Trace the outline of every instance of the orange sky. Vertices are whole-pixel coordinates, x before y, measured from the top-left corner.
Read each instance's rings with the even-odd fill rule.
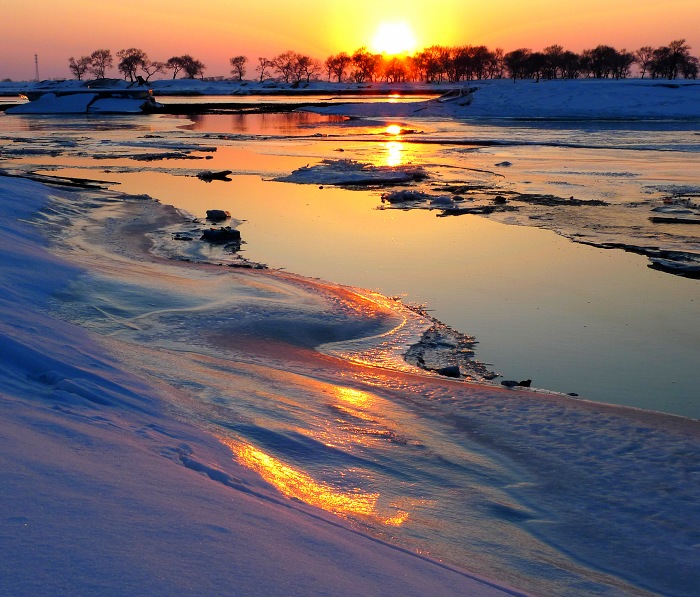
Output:
[[[102,0],[3,0],[0,54],[0,79],[29,80],[34,77],[34,53],[39,55],[40,78],[69,77],[67,58],[90,54],[94,49],[109,48],[113,54],[120,49],[139,46],[155,61],[187,53],[207,64],[206,76],[229,75],[228,57],[243,53],[254,63],[258,56],[271,57],[290,48],[323,60],[330,54],[370,45],[381,22],[408,24],[419,48],[431,45],[483,44],[508,50],[524,46],[537,50],[555,43],[576,51],[603,43],[632,50],[644,45],[658,46],[685,37],[695,55],[700,55],[700,11],[696,0],[584,0],[504,0],[494,3],[472,0],[393,1],[361,0],[267,0],[257,3],[233,0]],[[248,75],[254,76],[252,63]]]

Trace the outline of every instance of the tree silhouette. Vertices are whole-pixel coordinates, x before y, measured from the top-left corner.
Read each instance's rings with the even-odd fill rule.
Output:
[[[117,56],[120,60],[117,69],[123,74],[125,79],[128,77],[131,82],[134,82],[136,78],[138,70],[145,64],[148,59],[147,55],[143,50],[135,48],[128,49],[117,51]]]
[[[176,73],[181,70],[185,72],[186,78],[193,79],[199,77],[203,78],[203,74],[206,67],[202,62],[189,55],[185,55],[177,57],[173,57],[166,63],[167,67],[174,70],[173,78],[175,78]]]
[[[377,74],[381,59],[381,55],[370,53],[365,47],[361,47],[352,54],[352,64],[354,68],[351,76],[355,82],[360,83],[374,80]]]
[[[274,67],[273,62],[265,57],[258,57],[258,65],[255,70],[260,73],[260,77],[259,82],[260,80],[261,84],[264,79],[266,70]]]
[[[635,60],[640,69],[641,78],[644,78],[646,72],[652,64],[654,59],[654,49],[650,46],[645,46],[640,48],[634,52]]]
[[[244,56],[241,55],[230,58],[230,62],[233,69],[231,72],[233,75],[238,77],[238,81],[242,81],[245,73],[245,64],[248,59]]]
[[[91,58],[87,56],[83,56],[76,60],[72,57],[69,58],[69,68],[73,75],[80,81],[89,68],[91,63]]]
[[[514,81],[518,78],[525,78],[527,73],[527,62],[532,52],[530,49],[525,48],[521,48],[512,51],[505,54],[503,59],[505,67],[509,70],[510,76]]]
[[[341,83],[345,76],[347,68],[352,63],[352,59],[346,52],[342,52],[334,56],[329,56],[324,63],[328,73],[328,80],[331,81],[331,75],[335,76],[338,83]]]
[[[141,64],[141,69],[146,75],[146,81],[147,83],[154,74],[165,72],[167,67],[166,63],[162,62],[146,60]]]
[[[172,70],[173,73],[172,78],[175,79],[178,73],[183,69],[184,65],[183,56],[175,56],[168,59],[165,64],[165,68],[168,70]]]
[[[93,52],[90,57],[90,72],[98,79],[105,78],[105,73],[107,69],[112,68],[113,64],[113,58],[109,49],[101,49]]]

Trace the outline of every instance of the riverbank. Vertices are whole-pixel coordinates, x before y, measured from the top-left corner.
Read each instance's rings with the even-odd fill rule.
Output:
[[[697,520],[697,485],[689,481],[699,452],[697,422],[546,394],[430,378],[327,357],[308,348],[335,335],[374,335],[396,329],[394,303],[364,299],[330,284],[262,271],[247,273],[220,266],[167,260],[143,252],[182,217],[147,198],[49,191],[32,182],[3,178],[3,221],[2,365],[9,383],[3,393],[2,459],[10,481],[0,488],[7,525],[3,580],[15,592],[143,591],[154,595],[193,591],[212,594],[235,588],[241,595],[271,592],[352,594],[400,589],[407,594],[518,594],[502,584],[541,594],[580,586],[614,595],[655,591],[685,596],[694,586],[691,520]],[[409,537],[423,519],[443,530],[429,550],[445,562],[408,553],[421,547]],[[458,556],[464,561],[504,583],[483,582],[451,561]],[[39,229],[54,239],[51,252],[37,245]],[[298,500],[338,513],[343,523]],[[467,517],[469,534],[460,540],[457,534]],[[455,502],[454,491],[470,495]]]

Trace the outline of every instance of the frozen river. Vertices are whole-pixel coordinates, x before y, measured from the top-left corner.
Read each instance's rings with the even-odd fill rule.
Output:
[[[115,181],[115,188],[130,193],[144,193],[202,218],[207,208],[227,209],[240,224],[246,258],[305,275],[370,289],[424,306],[439,320],[477,339],[476,357],[506,379],[533,379],[533,386],[593,400],[700,418],[700,400],[694,371],[700,344],[700,281],[650,269],[647,256],[599,247],[617,245],[639,253],[660,248],[699,254],[698,226],[658,226],[648,221],[653,209],[699,203],[698,135],[693,122],[461,122],[441,119],[406,121],[354,120],[303,113],[95,119],[1,118],[7,137],[5,167],[44,168],[45,172]],[[341,167],[344,159],[379,167],[419,166],[428,178],[405,187],[441,196],[444,188],[460,187],[470,205],[492,204],[494,195],[507,196],[517,209],[483,216],[434,217],[442,211],[432,203],[383,204],[384,188],[369,184],[342,188],[332,187],[333,173],[320,172],[312,185],[274,181],[326,159]],[[232,170],[231,181],[206,183],[193,175],[202,170]],[[522,196],[581,200],[579,206],[517,201]]]
[[[38,219],[61,255],[82,271],[52,299],[52,313],[93,331],[131,372],[169,388],[178,416],[215,434],[237,459],[285,495],[336,513],[362,532],[536,594],[691,595],[697,585],[698,423],[648,410],[700,418],[695,372],[700,341],[699,281],[649,268],[649,250],[698,253],[697,238],[686,226],[656,229],[647,218],[657,206],[694,210],[698,192],[696,133],[692,124],[471,123],[442,120],[351,120],[298,113],[188,117],[0,118],[2,163],[4,171],[110,181],[104,190],[62,191]],[[490,385],[463,383],[436,375],[419,375],[392,353],[366,347],[402,348],[425,322],[424,312],[476,339],[476,358],[501,375]],[[215,247],[175,239],[203,229],[205,211],[214,208],[230,210],[244,241],[240,255],[272,269],[249,271],[209,265],[240,262],[237,256]],[[489,214],[442,217],[446,208],[506,206]],[[503,389],[500,379],[530,379],[542,392]],[[198,218],[197,223],[143,198],[111,195],[111,190],[154,198]],[[408,183],[378,186],[377,178],[402,172],[421,173]],[[421,193],[408,202],[388,203],[381,195],[398,189]],[[229,180],[203,181],[197,173],[230,171]],[[358,163],[365,181],[351,186],[333,184],[358,174]],[[385,296],[424,306],[418,315]],[[157,256],[146,254],[145,231]],[[627,246],[628,252],[594,245]],[[591,402],[552,392],[575,393]]]

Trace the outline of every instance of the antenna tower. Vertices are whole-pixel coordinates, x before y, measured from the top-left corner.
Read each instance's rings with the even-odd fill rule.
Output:
[[[36,54],[34,55],[35,69],[35,81],[39,82],[39,74],[38,59],[38,55]]]

